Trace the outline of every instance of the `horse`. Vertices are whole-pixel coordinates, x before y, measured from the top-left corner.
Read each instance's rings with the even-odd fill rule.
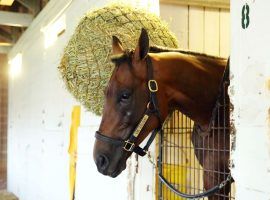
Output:
[[[219,120],[217,115],[221,115],[227,119],[221,126],[228,126],[228,115],[219,114],[213,115],[220,92],[220,87],[227,63],[226,59],[188,51],[149,46],[149,37],[146,30],[142,29],[136,48],[134,50],[124,49],[120,40],[115,36],[112,37],[112,55],[111,60],[115,66],[107,86],[104,92],[105,100],[101,122],[97,132],[94,146],[93,155],[98,171],[103,174],[115,178],[126,168],[126,161],[134,151],[140,155],[145,155],[153,139],[167,117],[173,110],[177,109],[190,118],[195,122],[194,129],[192,135],[192,140],[195,150],[195,154],[204,171],[203,185],[206,190],[211,188],[223,181],[228,177],[229,171],[228,161],[229,157],[229,151],[212,151],[204,154],[200,149],[207,144],[209,149],[229,149],[229,129],[224,129],[225,133],[224,137],[214,137],[215,129],[210,124],[220,124]],[[219,194],[208,196],[209,200],[214,200],[229,199],[223,195],[227,195],[230,191],[229,184],[217,193]],[[145,148],[138,147],[151,132],[151,135]],[[218,175],[214,172],[220,170],[226,171],[223,176]],[[228,86],[224,88],[225,99],[229,98],[226,91]],[[223,105],[223,112],[220,113],[228,112]]]

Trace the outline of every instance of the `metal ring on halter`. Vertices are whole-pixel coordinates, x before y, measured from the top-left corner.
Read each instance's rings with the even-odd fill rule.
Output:
[[[150,92],[154,92],[153,93],[158,91],[158,85],[156,80],[152,79],[151,78],[148,82],[148,87]]]
[[[150,107],[151,102],[149,101],[147,105],[147,109],[151,110]]]

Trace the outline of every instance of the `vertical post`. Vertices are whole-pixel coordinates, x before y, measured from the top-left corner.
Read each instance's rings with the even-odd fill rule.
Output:
[[[236,197],[239,199],[269,199],[270,187],[269,189],[270,181],[270,124],[270,72],[269,68],[270,64],[269,54],[270,50],[270,29],[265,20],[270,18],[270,13],[268,9],[270,6],[270,0],[252,1],[240,0],[242,1],[231,1],[232,34],[231,49],[231,74],[230,97],[233,105],[232,120],[235,128],[232,132],[235,138],[232,142],[232,157],[231,170],[236,186]]]
[[[162,170],[163,154],[163,128],[160,132],[159,137],[159,149],[158,164],[158,173],[161,174],[162,174]],[[158,191],[158,198],[159,200],[162,196],[162,182],[158,179],[159,186]]]
[[[2,189],[6,189],[7,181],[7,120],[8,94],[8,84],[7,63],[7,59],[6,55],[2,54],[0,54],[0,190]]]
[[[70,133],[70,143],[68,152],[70,155],[70,167],[69,171],[70,185],[69,183],[70,189],[70,200],[75,200],[76,179],[76,171],[77,157],[78,139],[78,129],[80,125],[80,122],[81,110],[80,106],[74,106],[72,112],[71,124]]]

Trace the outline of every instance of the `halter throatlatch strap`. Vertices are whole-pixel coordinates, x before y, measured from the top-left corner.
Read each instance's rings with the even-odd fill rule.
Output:
[[[161,117],[160,112],[158,106],[158,100],[156,94],[158,90],[158,85],[157,81],[153,78],[153,66],[151,60],[149,56],[146,57],[147,68],[147,72],[148,82],[147,82],[149,93],[150,91],[150,99],[145,112],[142,118],[132,133],[127,140],[117,139],[106,136],[101,133],[102,132],[97,131],[95,135],[96,138],[104,142],[112,144],[116,146],[122,146],[125,151],[130,152],[134,152],[141,156],[145,156],[146,155],[151,144],[154,141],[155,137],[160,130],[162,126],[161,121]],[[148,120],[150,116],[151,115],[156,115],[159,121],[159,125],[158,128],[154,129],[151,134],[145,146],[142,148],[136,144],[137,140],[138,137]]]

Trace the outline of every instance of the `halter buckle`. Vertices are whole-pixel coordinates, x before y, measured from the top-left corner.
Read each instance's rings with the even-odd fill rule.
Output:
[[[152,92],[157,92],[158,90],[158,85],[156,80],[152,79],[148,81],[148,87],[151,93]]]
[[[132,152],[135,146],[135,143],[131,142],[128,140],[127,141],[126,139],[125,144],[123,148],[125,150],[129,152]]]

